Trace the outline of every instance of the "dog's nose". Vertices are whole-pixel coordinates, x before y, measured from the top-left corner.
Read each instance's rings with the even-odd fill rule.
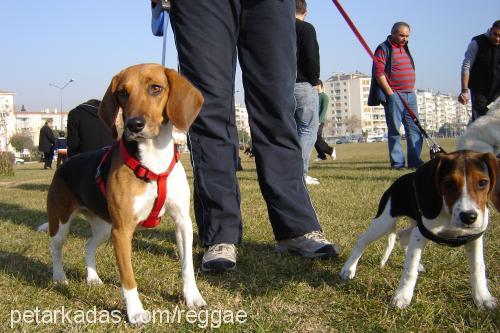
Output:
[[[126,123],[127,128],[132,132],[137,133],[138,133],[144,129],[145,125],[145,120],[143,116],[141,116],[137,117],[129,118]]]
[[[478,214],[473,210],[468,210],[470,211],[465,211],[460,213],[459,215],[461,220],[464,224],[472,224],[476,221]]]

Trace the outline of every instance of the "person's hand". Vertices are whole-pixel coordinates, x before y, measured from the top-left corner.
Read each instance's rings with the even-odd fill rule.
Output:
[[[461,94],[458,96],[458,100],[461,104],[466,105],[469,101],[469,94],[468,90],[463,90]]]

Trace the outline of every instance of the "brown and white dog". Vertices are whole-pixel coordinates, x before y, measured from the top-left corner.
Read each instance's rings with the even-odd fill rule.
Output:
[[[99,113],[104,122],[116,133],[114,126],[117,115],[121,109],[124,127],[122,139],[123,146],[149,172],[159,174],[169,172],[166,182],[168,191],[159,216],[167,211],[176,223],[176,239],[181,263],[183,284],[183,296],[189,308],[206,305],[196,285],[192,257],[192,223],[189,212],[190,200],[190,191],[184,169],[174,158],[174,145],[172,130],[174,125],[181,130],[187,130],[198,114],[203,103],[203,96],[189,82],[174,71],[155,64],[143,64],[128,67],[113,78],[103,98]],[[62,248],[69,231],[71,220],[79,212],[85,216],[92,229],[92,236],[87,243],[85,258],[88,284],[102,284],[96,271],[95,256],[96,249],[111,236],[113,244],[129,321],[134,324],[140,324],[148,321],[149,315],[140,301],[131,261],[133,233],[149,215],[159,194],[157,182],[141,178],[124,163],[125,159],[119,146],[115,145],[111,149],[101,172],[105,173],[104,197],[96,183],[96,169],[103,159],[104,152],[98,151],[77,155],[66,162],[56,172],[49,189],[47,201],[48,227],[51,238],[51,252],[53,260],[53,280],[67,283],[62,261]]]
[[[499,167],[498,161],[492,153],[480,153],[468,151],[459,151],[448,154],[439,154],[432,160],[419,167],[415,172],[404,175],[395,181],[383,195],[380,202],[377,214],[366,232],[360,236],[354,249],[340,272],[340,277],[345,280],[354,278],[358,261],[366,247],[372,242],[388,234],[389,240],[380,265],[384,266],[394,246],[396,235],[396,224],[398,217],[407,216],[413,223],[410,227],[399,232],[401,244],[406,252],[403,274],[398,288],[391,302],[393,306],[403,308],[410,305],[418,273],[424,269],[419,263],[424,247],[429,239],[452,246],[464,245],[469,258],[472,293],[474,301],[478,307],[492,309],[497,306],[497,301],[488,291],[483,254],[483,233],[486,229],[489,221],[489,214],[487,202],[489,194],[500,195],[494,191]]]

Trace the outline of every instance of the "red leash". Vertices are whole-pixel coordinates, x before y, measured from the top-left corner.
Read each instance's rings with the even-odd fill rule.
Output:
[[[405,99],[403,99],[400,93],[396,89],[394,91],[399,97],[417,127],[418,127],[424,138],[431,141],[432,145],[427,144],[430,146],[431,154],[431,158],[438,153],[445,153],[444,149],[435,143],[428,135],[421,125],[413,110],[411,108]],[[332,1],[361,44],[370,57],[375,63],[378,61],[375,57],[370,48],[363,37],[346,12],[343,8],[338,0],[332,0]],[[386,74],[385,75],[386,79],[391,88],[394,86]]]

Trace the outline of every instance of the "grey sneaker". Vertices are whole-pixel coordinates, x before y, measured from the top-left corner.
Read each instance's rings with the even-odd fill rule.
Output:
[[[234,244],[221,243],[210,246],[206,249],[202,259],[202,263],[201,267],[202,271],[207,272],[222,273],[236,269],[236,258],[237,250]]]
[[[325,239],[321,231],[313,231],[302,236],[279,242],[276,246],[276,251],[283,253],[290,252],[301,256],[305,258],[321,258],[338,257],[340,254],[340,246],[331,243]]]

